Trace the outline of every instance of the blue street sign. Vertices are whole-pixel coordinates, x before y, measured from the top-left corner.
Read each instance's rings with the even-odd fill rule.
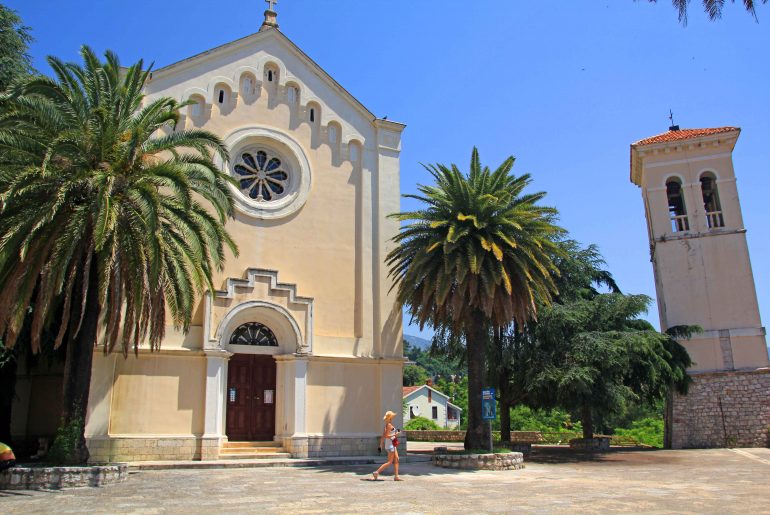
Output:
[[[496,419],[496,413],[495,390],[494,388],[484,388],[482,391],[482,416],[483,420],[492,420]]]

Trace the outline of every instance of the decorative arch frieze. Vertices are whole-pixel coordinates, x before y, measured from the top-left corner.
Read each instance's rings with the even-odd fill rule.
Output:
[[[181,101],[186,101],[192,97],[199,95],[205,99],[204,110],[218,104],[217,96],[221,86],[227,86],[230,105],[229,109],[220,111],[220,115],[227,115],[239,102],[252,102],[254,96],[241,91],[244,76],[253,77],[254,85],[258,90],[264,87],[266,67],[274,67],[277,72],[276,86],[281,92],[277,101],[289,105],[298,112],[305,113],[303,122],[315,127],[324,134],[328,134],[330,130],[338,132],[337,145],[341,159],[357,164],[350,159],[349,144],[355,140],[362,150],[366,147],[367,139],[342,119],[336,116],[321,99],[310,93],[300,80],[289,72],[283,61],[271,55],[265,55],[258,59],[255,66],[239,66],[231,77],[220,75],[211,78],[205,88],[199,87],[188,87],[182,95]],[[291,87],[296,88],[296,98],[292,104],[287,91]],[[311,123],[307,114],[312,107],[315,111],[315,121]],[[326,144],[335,149],[333,144],[324,139],[321,144]]]
[[[243,278],[227,278],[223,289],[207,293],[205,298],[204,329],[204,348],[211,349],[229,350],[229,339],[234,330],[243,323],[251,321],[263,323],[279,336],[282,351],[303,355],[312,354],[313,340],[313,309],[314,299],[297,295],[297,285],[278,282],[278,271],[256,268],[248,268]],[[290,338],[294,345],[292,350],[285,345]],[[305,319],[298,322],[297,317]]]

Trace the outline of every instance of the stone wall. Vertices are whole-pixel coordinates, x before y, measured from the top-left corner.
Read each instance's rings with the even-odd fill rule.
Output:
[[[377,454],[377,448],[379,444],[379,437],[355,437],[312,435],[305,437],[283,438],[283,446],[286,452],[290,453],[292,458],[315,458],[349,456],[372,456]],[[402,438],[403,434],[399,436],[399,450],[406,450],[406,438]]]
[[[674,394],[671,409],[672,424],[671,431],[671,447],[677,448],[722,447],[770,447],[770,369],[759,369],[754,371],[733,371],[696,374],[692,375],[693,382],[687,396]]]
[[[410,441],[446,442],[460,442],[464,441],[465,435],[465,431],[435,430],[406,430],[401,433],[406,435]]]

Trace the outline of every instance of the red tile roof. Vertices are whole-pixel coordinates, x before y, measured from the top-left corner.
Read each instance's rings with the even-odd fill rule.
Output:
[[[402,387],[402,397],[403,397],[421,388],[426,385],[417,385],[419,386],[414,386]]]
[[[693,129],[670,130],[667,132],[638,141],[633,146],[637,146],[660,143],[679,141],[705,136],[729,132],[738,131],[738,127],[728,127]]]

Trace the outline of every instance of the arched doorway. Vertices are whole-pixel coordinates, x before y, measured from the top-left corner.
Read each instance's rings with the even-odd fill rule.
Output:
[[[226,430],[227,438],[232,441],[242,441],[273,440],[275,433],[276,395],[276,363],[272,354],[252,353],[235,353],[228,363]],[[277,339],[271,329],[259,322],[247,322],[237,327],[230,337],[230,345],[250,346],[257,352],[262,349],[267,350],[278,347]]]

